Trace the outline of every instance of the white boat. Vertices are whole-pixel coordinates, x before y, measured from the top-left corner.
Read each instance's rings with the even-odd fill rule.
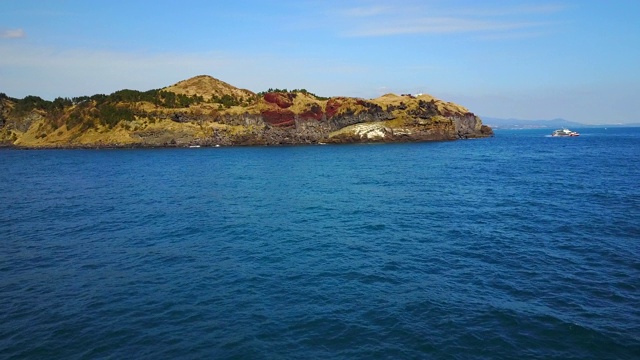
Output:
[[[572,137],[581,135],[578,132],[572,131],[568,129],[564,128],[564,129],[555,130],[552,134],[553,137]]]

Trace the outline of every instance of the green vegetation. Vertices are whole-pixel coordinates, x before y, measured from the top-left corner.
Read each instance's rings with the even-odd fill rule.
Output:
[[[90,100],[95,102],[98,104],[107,101],[108,97],[107,95],[103,94],[95,94],[89,98]]]
[[[301,93],[307,95],[313,96],[314,97],[318,100],[328,100],[331,98],[327,97],[322,97],[315,94],[305,89],[294,89],[290,91],[286,89],[270,88],[266,91],[263,91],[256,94],[261,97],[265,95],[267,93],[273,93],[271,92],[280,93]]]
[[[75,105],[84,103],[90,100],[91,99],[87,96],[81,96],[79,97],[74,97],[71,99],[73,104]]]
[[[221,97],[215,96],[212,97],[211,102],[216,103],[222,104],[225,108],[229,108],[233,106],[237,106],[241,105],[241,101],[230,95],[226,94]]]
[[[108,101],[113,102],[137,102],[144,101],[153,103],[157,100],[159,90],[151,90],[143,92],[138,91],[134,90],[124,89],[113,93],[108,96]]]
[[[54,111],[61,111],[73,105],[72,99],[59,97],[51,101],[45,100],[37,96],[29,95],[22,99],[9,98],[4,93],[4,98],[9,99],[15,103],[15,106],[14,110],[19,114],[25,114],[35,110],[41,110],[49,112]]]
[[[111,128],[115,127],[121,120],[129,121],[133,121],[135,118],[133,113],[131,109],[127,107],[117,106],[109,104],[104,104],[99,107],[100,113],[99,119],[101,124],[105,125]]]
[[[67,107],[69,107],[73,105],[72,99],[59,97],[55,98],[52,104],[53,109],[62,111],[63,110]]]
[[[67,119],[66,120],[66,125],[68,129],[74,128],[76,126],[82,123],[83,122],[83,118],[82,117],[78,111],[73,111],[75,112],[70,113]]]
[[[95,102],[97,106],[107,103],[127,103],[146,102],[151,103],[158,107],[170,108],[189,107],[190,105],[204,102],[203,96],[189,96],[181,94],[176,94],[172,92],[164,91],[158,89],[154,89],[143,92],[135,90],[124,89],[115,92],[109,95],[97,94],[90,97],[82,96],[84,97],[73,98],[73,104],[80,104],[90,100]]]
[[[38,110],[43,110],[47,111],[53,109],[53,102],[45,100],[37,96],[33,96],[29,95],[22,99],[10,99],[15,102],[15,106],[14,110],[19,114],[25,114],[37,109]]]
[[[149,102],[157,107],[172,108],[185,108],[205,101],[202,96],[189,96],[156,89],[143,92],[125,89],[117,91],[109,95],[99,94],[69,98],[58,97],[52,101],[45,100],[37,96],[28,95],[22,99],[11,98],[0,92],[0,99],[5,99],[14,103],[13,110],[14,115],[22,117],[34,111],[38,111],[45,119],[50,128],[55,130],[64,125],[69,129],[80,127],[80,131],[95,128],[98,123],[111,129],[123,121],[134,121],[136,116],[150,116],[145,112],[137,109],[136,102]],[[218,100],[227,107],[238,103],[237,99],[226,96]],[[151,120],[155,122],[155,118]]]
[[[204,97],[196,95],[192,96],[165,91],[158,91],[156,99],[158,101],[151,101],[158,106],[162,106],[166,108],[181,108],[188,107],[193,104],[198,104],[204,102]]]

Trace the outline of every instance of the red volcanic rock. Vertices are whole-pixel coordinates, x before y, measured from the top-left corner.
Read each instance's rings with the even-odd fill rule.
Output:
[[[280,111],[282,110],[266,110],[261,112],[262,117],[265,122],[271,125],[280,127],[295,126],[295,115],[292,111],[288,110]]]
[[[275,104],[279,107],[284,109],[289,107],[293,105],[294,94],[288,93],[283,93],[271,92],[265,94],[264,97],[265,101]]]
[[[318,104],[313,104],[310,109],[303,112],[298,116],[303,119],[313,119],[318,121],[322,121],[323,114],[321,106],[317,105]]]
[[[331,98],[327,103],[326,107],[326,111],[325,111],[327,118],[331,118],[336,115],[342,105],[342,103],[339,98]]]

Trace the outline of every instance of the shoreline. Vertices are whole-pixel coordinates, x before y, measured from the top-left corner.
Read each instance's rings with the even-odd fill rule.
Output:
[[[417,143],[440,142],[447,142],[452,141],[482,139],[494,137],[494,135],[489,136],[483,136],[455,139],[434,139],[395,141],[384,140],[376,141],[346,142],[342,142],[338,141],[334,142],[296,143],[264,144],[262,143],[249,143],[225,145],[221,144],[166,144],[162,145],[146,144],[126,144],[128,145],[112,144],[56,145],[34,146],[25,146],[9,144],[0,144],[0,149],[23,150],[87,150],[118,149],[187,149],[210,148],[250,147],[276,147],[299,146],[315,146],[338,145],[379,144],[396,144]]]

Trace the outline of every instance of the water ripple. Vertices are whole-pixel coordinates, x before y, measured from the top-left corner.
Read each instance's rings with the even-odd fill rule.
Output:
[[[474,359],[513,358],[608,358],[635,359],[640,352],[640,222],[640,209],[639,136],[621,138],[601,133],[564,143],[523,131],[484,141],[366,146],[205,149],[196,153],[184,150],[90,151],[0,151],[0,162],[8,172],[0,173],[0,198],[0,318],[0,358],[419,358]]]

